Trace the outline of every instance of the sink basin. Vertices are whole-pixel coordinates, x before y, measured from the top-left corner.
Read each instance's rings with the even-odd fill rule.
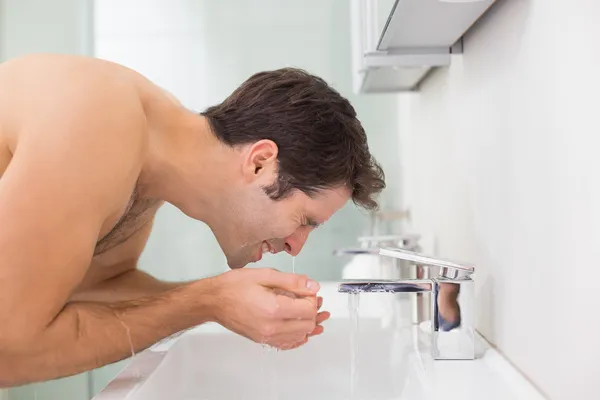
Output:
[[[351,386],[351,321],[343,316],[325,322],[325,334],[311,339],[306,345],[294,350],[276,352],[230,332],[215,324],[207,324],[186,333],[177,339],[138,354],[124,371],[115,378],[94,400],[255,400],[367,400],[451,400],[455,399],[468,400],[543,399],[497,352],[478,336],[478,359],[473,361],[434,361],[429,354],[427,331],[421,327],[384,323],[384,315],[373,309],[360,319],[359,331],[356,335],[357,355],[354,384]],[[347,299],[344,295],[330,293],[330,298]],[[361,300],[361,313],[368,303]],[[328,289],[323,293],[327,302]]]
[[[127,369],[126,382],[132,385],[128,399],[161,400],[167,399],[180,400],[278,399],[293,400],[321,399],[336,400],[350,399],[351,354],[350,350],[349,321],[335,320],[329,323],[327,328],[328,334],[317,337],[301,348],[289,351],[276,352],[232,333],[220,332],[192,332],[185,334],[165,352],[146,352],[138,356]],[[395,332],[391,329],[379,329],[379,320],[361,321],[360,332],[357,336],[358,346],[356,372],[357,379],[353,399],[400,399],[410,380],[418,381],[418,367],[413,369],[412,364],[419,362],[412,348],[412,342],[401,339],[402,332]],[[423,399],[422,385],[415,384],[410,399]],[[109,399],[101,393],[96,399]],[[147,371],[149,363],[155,365]],[[409,373],[415,375],[409,380]]]

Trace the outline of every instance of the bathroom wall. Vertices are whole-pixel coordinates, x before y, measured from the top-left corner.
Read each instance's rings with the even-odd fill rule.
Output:
[[[55,0],[51,1],[35,0],[0,0],[2,13],[0,13],[1,22],[0,27],[4,33],[0,38],[1,59],[7,59],[33,52],[52,52],[72,54],[90,54],[92,40],[89,22],[91,17],[91,0]]]
[[[4,42],[4,12],[3,7],[4,5],[2,0],[0,0],[0,61],[3,60],[4,48],[3,50]],[[0,389],[0,400],[7,400],[8,394],[8,390],[4,389]]]
[[[4,31],[5,29],[5,21],[4,0],[0,0],[0,62],[4,60],[5,33]]]
[[[600,368],[600,352],[595,328],[600,324],[596,279],[600,249],[600,178],[598,96],[600,92],[599,3],[589,0],[498,0],[497,4],[466,37],[463,55],[453,57],[451,67],[433,73],[418,93],[402,96],[399,113],[401,119],[399,149],[403,174],[402,195],[413,213],[413,228],[426,236],[426,250],[445,256],[472,261],[477,265],[478,329],[490,340],[549,398],[555,400],[599,397],[600,384],[596,376]]]

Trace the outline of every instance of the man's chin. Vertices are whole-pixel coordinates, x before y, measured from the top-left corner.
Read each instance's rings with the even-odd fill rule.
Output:
[[[250,249],[253,248],[249,246],[246,248],[240,249],[240,250],[230,254],[230,256],[226,255],[227,263],[230,269],[239,269],[243,268],[249,264],[254,263],[259,261],[263,257],[258,252],[258,248],[255,252]]]
[[[248,263],[244,262],[241,262],[233,260],[228,260],[227,262],[230,269],[234,270],[235,269],[240,269],[245,267]]]

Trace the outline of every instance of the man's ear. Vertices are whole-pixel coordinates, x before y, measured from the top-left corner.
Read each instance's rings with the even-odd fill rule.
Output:
[[[251,145],[245,155],[243,167],[243,172],[245,180],[249,182],[259,179],[264,179],[268,182],[272,181],[276,175],[277,171],[277,163],[278,147],[275,142],[267,139],[263,139]]]

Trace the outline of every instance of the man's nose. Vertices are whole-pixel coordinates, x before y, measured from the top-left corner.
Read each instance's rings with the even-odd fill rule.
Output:
[[[302,249],[308,237],[310,231],[305,227],[300,227],[291,235],[285,238],[285,251],[291,255],[294,256],[298,255]]]

